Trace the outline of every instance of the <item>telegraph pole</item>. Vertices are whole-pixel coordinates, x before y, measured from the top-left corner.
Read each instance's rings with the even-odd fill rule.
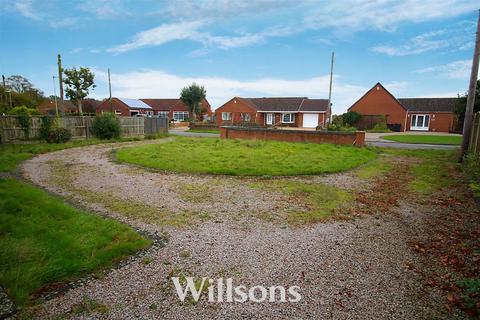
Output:
[[[59,54],[57,55],[58,73],[59,82],[60,94],[60,101],[63,108],[64,103],[64,99],[63,80],[63,72],[61,59],[61,55]]]
[[[55,78],[57,77],[53,76],[52,77],[53,86],[54,96],[55,107],[56,113],[57,118],[58,116],[58,106],[56,94],[55,82]]]
[[[328,105],[328,109],[330,112],[329,121],[330,123],[332,118],[331,105],[332,85],[333,79],[333,75],[334,57],[334,52],[332,52],[331,61],[330,79],[329,88]]]
[[[108,67],[108,76],[109,92],[109,101],[110,111],[113,113],[112,99],[111,86],[110,74],[110,70]]]
[[[465,115],[464,120],[463,131],[463,135],[461,148],[461,152],[459,161],[461,162],[463,158],[468,151],[470,137],[472,124],[473,111],[475,102],[476,86],[477,81],[478,77],[478,73],[480,53],[480,9],[477,23],[477,27],[476,38],[473,57],[471,73]]]

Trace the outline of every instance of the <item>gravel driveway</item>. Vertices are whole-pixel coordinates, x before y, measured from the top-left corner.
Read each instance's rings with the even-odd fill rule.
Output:
[[[251,187],[254,178],[218,177],[155,172],[112,162],[112,149],[142,143],[161,143],[165,140],[91,146],[64,150],[38,156],[24,163],[22,169],[24,176],[32,182],[96,212],[103,213],[147,232],[161,233],[169,238],[166,246],[152,249],[129,264],[46,302],[36,310],[37,318],[54,318],[60,316],[67,318],[150,319],[425,319],[442,317],[442,296],[432,288],[423,286],[421,276],[414,270],[422,268],[422,262],[407,244],[411,238],[422,236],[423,220],[428,216],[428,209],[402,202],[391,214],[368,215],[347,221],[320,223],[308,226],[296,227],[259,218],[262,214],[271,212],[280,213],[296,209],[304,204],[290,202],[280,193]],[[217,278],[233,278],[234,285],[299,286],[302,299],[299,303],[212,303],[203,298],[197,303],[180,303],[169,278],[178,275]],[[368,188],[368,183],[349,173],[335,175],[286,179],[314,183],[327,182],[352,191]],[[159,214],[158,220],[122,213],[123,208],[111,201],[128,208],[128,202],[139,206],[138,210],[148,212],[153,209],[176,218],[168,221]],[[187,220],[187,225],[176,224],[179,215]]]

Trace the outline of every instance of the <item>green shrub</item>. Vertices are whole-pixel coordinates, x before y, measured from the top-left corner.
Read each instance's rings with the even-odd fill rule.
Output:
[[[355,127],[345,126],[339,126],[335,124],[329,124],[327,127],[327,131],[336,131],[351,132],[355,132],[357,129]]]
[[[23,115],[31,116],[34,115],[38,115],[40,114],[38,110],[34,108],[30,108],[22,105],[23,106],[18,106],[11,109],[8,113],[10,115],[14,115],[18,116]]]
[[[67,129],[63,128],[55,128],[51,130],[50,131],[46,140],[49,143],[63,143],[67,142],[71,139],[72,135]]]
[[[358,113],[354,111],[350,111],[348,112],[343,114],[342,117],[343,124],[346,126],[354,126],[358,123],[361,118],[361,115]]]
[[[474,193],[476,197],[480,197],[480,156],[476,156],[474,153],[470,153],[465,156],[463,163],[463,170],[469,182],[470,187]]]
[[[92,128],[93,134],[98,138],[103,139],[107,139],[118,138],[121,134],[121,130],[120,123],[118,119],[114,114],[110,113],[103,113],[103,114],[96,116],[93,121]]]
[[[40,139],[44,140],[48,140],[50,133],[55,124],[55,120],[53,117],[49,116],[43,116],[41,120],[41,125],[39,131],[39,135]]]
[[[384,122],[379,122],[375,124],[375,126],[371,129],[366,131],[376,133],[383,133],[390,132],[392,131],[388,128],[386,123]]]

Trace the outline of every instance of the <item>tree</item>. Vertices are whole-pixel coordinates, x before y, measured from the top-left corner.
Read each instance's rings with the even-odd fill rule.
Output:
[[[192,115],[191,119],[195,120],[197,115],[201,112],[201,102],[205,99],[206,95],[206,91],[204,87],[200,86],[193,82],[189,87],[184,87],[181,91],[180,98],[187,106]]]
[[[468,93],[468,92],[463,95],[458,97],[458,99],[455,106],[454,112],[457,117],[458,121],[457,126],[458,124],[458,129],[461,131],[463,127],[463,124],[465,116]],[[476,87],[475,99],[474,112],[479,112],[480,110],[480,80],[477,80]]]
[[[63,81],[66,86],[66,96],[71,100],[77,104],[79,113],[82,114],[82,99],[88,96],[90,88],[95,88],[96,86],[94,83],[94,73],[88,68],[81,67],[77,70],[74,66],[72,69],[67,69],[63,70],[65,77]]]
[[[346,113],[345,112],[342,116],[342,119],[344,123],[344,125],[351,126],[355,126],[359,121],[362,115],[354,111],[350,111]]]
[[[34,90],[33,84],[29,82],[29,80],[24,77],[20,75],[14,75],[7,77],[5,81],[7,89],[14,91],[17,93],[23,93]]]

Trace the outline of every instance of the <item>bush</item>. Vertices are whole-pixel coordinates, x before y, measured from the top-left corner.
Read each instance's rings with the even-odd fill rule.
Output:
[[[387,126],[385,122],[378,122],[380,123],[376,123],[374,127],[371,129],[366,131],[370,132],[377,133],[382,133],[391,132],[391,131]]]
[[[55,128],[51,130],[50,131],[46,140],[49,143],[62,143],[67,142],[71,139],[72,135],[67,129],[63,128]]]
[[[358,113],[354,111],[350,111],[348,112],[343,114],[342,116],[343,124],[347,126],[355,126],[359,121],[361,117],[362,116]]]
[[[351,132],[355,132],[357,129],[355,127],[345,126],[339,126],[335,124],[329,124],[327,127],[327,131],[334,131]]]
[[[463,162],[463,170],[469,182],[470,187],[474,193],[475,197],[480,197],[480,156],[476,156],[475,154],[471,153],[466,155]]]
[[[48,140],[50,134],[55,124],[55,119],[52,117],[48,116],[44,116],[43,118],[42,116],[41,125],[39,131],[39,135],[40,139],[44,140]]]
[[[22,116],[23,115],[30,116],[34,115],[38,115],[40,114],[38,110],[34,108],[30,108],[25,106],[18,106],[13,108],[7,113],[10,115]]]
[[[107,139],[118,138],[121,134],[121,130],[120,123],[118,119],[114,114],[110,113],[103,113],[103,114],[96,116],[93,121],[92,128],[93,134],[98,138],[103,139]]]

